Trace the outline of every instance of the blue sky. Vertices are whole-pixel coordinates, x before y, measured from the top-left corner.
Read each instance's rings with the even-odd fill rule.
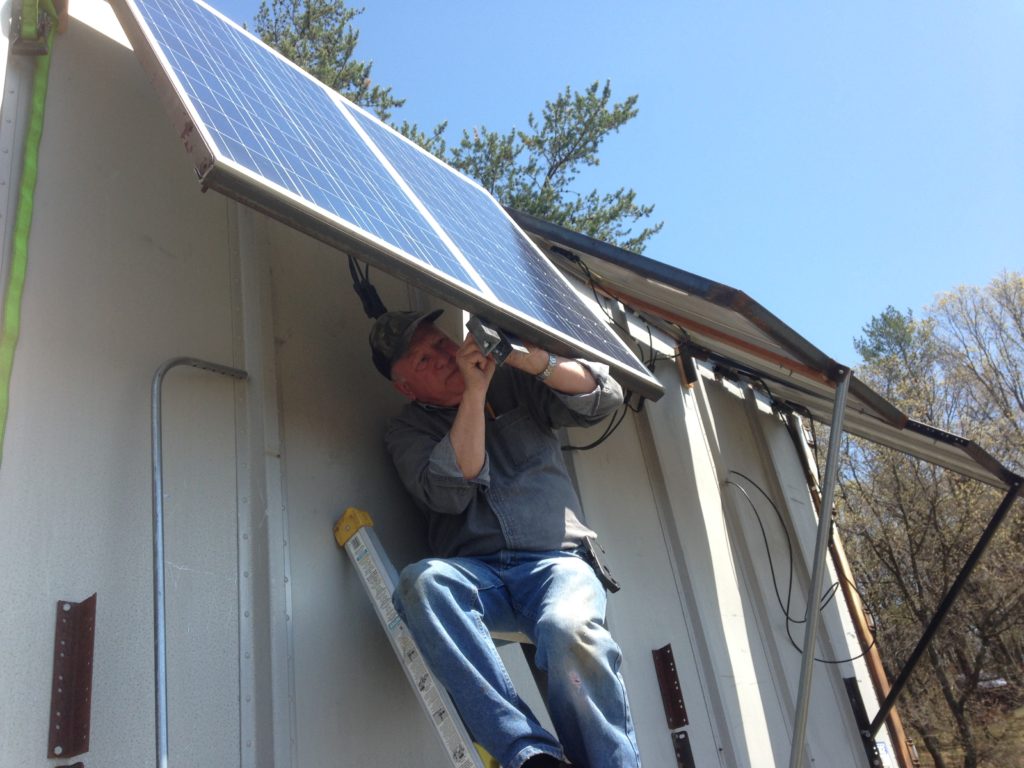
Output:
[[[428,127],[448,119],[450,143],[475,124],[504,131],[525,121],[567,85],[580,90],[595,80],[610,80],[618,98],[638,93],[640,114],[601,149],[602,164],[581,179],[580,189],[632,187],[666,224],[644,254],[742,290],[836,360],[856,365],[852,339],[869,319],[889,305],[917,310],[957,284],[985,284],[1002,269],[1024,270],[1024,3],[727,3],[522,0],[515,4],[460,0],[427,3],[404,0],[366,0],[357,57],[374,61],[374,79],[408,101],[395,116]],[[212,4],[236,22],[252,22],[258,0],[213,0]]]

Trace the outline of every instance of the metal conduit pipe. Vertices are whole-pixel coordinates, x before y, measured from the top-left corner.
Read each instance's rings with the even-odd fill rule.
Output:
[[[156,742],[156,768],[168,768],[167,675],[166,668],[165,576],[162,444],[162,388],[163,380],[168,371],[177,366],[189,366],[243,381],[249,377],[245,371],[190,357],[175,357],[163,363],[154,374],[151,395],[152,489],[154,576],[154,655]]]
[[[821,505],[811,579],[806,598],[806,621],[798,696],[794,725],[790,764],[790,768],[801,768],[803,764],[806,729],[807,725],[817,634],[820,621],[819,600],[826,567],[826,558],[832,523],[831,513],[838,468],[843,419],[852,373],[851,369],[841,369],[834,402]]]

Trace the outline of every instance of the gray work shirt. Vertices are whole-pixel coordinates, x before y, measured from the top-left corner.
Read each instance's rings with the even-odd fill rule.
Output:
[[[497,417],[487,419],[485,430],[485,462],[477,477],[466,480],[458,466],[449,433],[457,410],[409,402],[391,423],[386,434],[386,445],[404,485],[427,515],[429,544],[433,553],[439,557],[485,555],[501,550],[545,551],[573,549],[594,533],[578,520],[581,505],[563,461],[560,442],[554,430],[566,426],[588,426],[598,423],[623,403],[622,391],[603,364],[580,361],[591,371],[598,384],[592,392],[578,395],[564,395],[513,368],[498,368],[488,391],[488,401]]]

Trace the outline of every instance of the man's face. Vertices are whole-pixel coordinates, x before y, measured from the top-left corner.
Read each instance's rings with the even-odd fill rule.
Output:
[[[415,331],[406,354],[392,365],[392,381],[397,390],[408,398],[424,403],[441,406],[454,406],[460,403],[465,386],[464,379],[456,364],[456,354],[459,346],[431,323],[422,323]]]

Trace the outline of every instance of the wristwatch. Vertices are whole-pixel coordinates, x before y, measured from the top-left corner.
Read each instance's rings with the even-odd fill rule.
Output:
[[[547,365],[543,371],[536,375],[536,380],[543,382],[547,380],[551,375],[557,363],[557,356],[553,353],[549,352]]]

